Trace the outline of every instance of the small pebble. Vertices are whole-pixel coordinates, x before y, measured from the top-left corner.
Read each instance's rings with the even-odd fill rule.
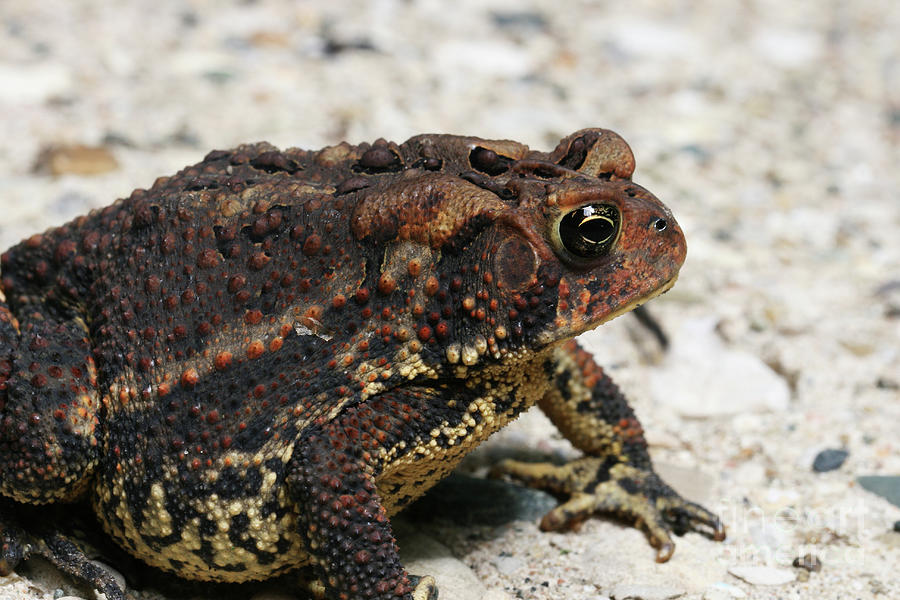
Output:
[[[848,451],[840,449],[826,449],[817,454],[813,462],[813,470],[817,472],[825,472],[835,470],[841,467],[849,455]]]
[[[792,564],[795,567],[804,569],[810,572],[819,572],[822,568],[822,564],[817,555],[807,554],[802,557],[795,558]]]
[[[895,380],[884,377],[879,377],[876,381],[876,387],[880,389],[887,390],[896,390],[900,389],[900,384]]]
[[[35,162],[34,168],[36,172],[45,173],[55,176],[70,174],[75,175],[96,175],[115,170],[119,167],[118,163],[112,153],[107,148],[79,145],[71,145],[69,146],[50,146],[41,150]]]
[[[742,580],[753,585],[783,585],[795,581],[797,575],[792,571],[787,569],[764,566],[735,566],[728,569],[729,573]]]

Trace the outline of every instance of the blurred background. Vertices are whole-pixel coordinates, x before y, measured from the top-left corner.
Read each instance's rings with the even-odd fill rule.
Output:
[[[587,336],[586,343],[633,398],[660,468],[679,489],[719,511],[731,527],[729,541],[719,546],[693,534],[681,539],[672,562],[657,566],[642,533],[606,520],[590,521],[576,534],[542,534],[531,517],[499,525],[438,523],[415,528],[407,561],[437,556],[460,569],[440,582],[448,598],[625,598],[625,586],[644,586],[636,597],[771,598],[883,598],[900,598],[896,567],[900,560],[900,406],[900,5],[894,0],[697,1],[637,0],[632,2],[343,0],[217,2],[46,0],[0,3],[0,248],[110,202],[221,149],[252,140],[306,148],[442,132],[512,139],[549,151],[566,134],[592,125],[614,129],[631,144],[637,159],[636,179],[670,206],[687,234],[690,254],[677,287],[651,305],[672,338],[670,351],[662,354],[631,319],[621,319]],[[529,414],[468,464],[476,473],[498,448],[530,446],[550,455],[573,452],[540,415]],[[29,573],[35,583],[0,578],[0,596],[50,598],[67,584],[41,572]],[[791,566],[795,557],[816,555],[821,569]],[[434,560],[416,572],[437,570]]]

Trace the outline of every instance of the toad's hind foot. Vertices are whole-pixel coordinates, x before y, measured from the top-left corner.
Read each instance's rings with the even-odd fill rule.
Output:
[[[127,596],[112,574],[91,561],[78,546],[64,536],[56,532],[39,530],[33,534],[29,532],[14,519],[4,516],[9,513],[4,503],[3,513],[0,517],[0,576],[10,575],[22,560],[26,560],[32,555],[40,555],[63,572],[103,593],[108,600],[127,600]]]
[[[569,500],[548,512],[541,521],[541,529],[546,531],[569,529],[597,513],[609,513],[631,521],[646,531],[651,545],[657,549],[657,562],[667,562],[673,553],[675,546],[670,534],[682,535],[689,531],[697,531],[716,541],[725,540],[725,527],[717,516],[701,506],[682,498],[655,473],[625,464],[617,464],[609,468],[607,461],[594,457],[584,457],[561,466],[544,463],[526,463],[508,460],[498,464],[492,472],[493,476],[508,475],[528,485],[571,496]]]

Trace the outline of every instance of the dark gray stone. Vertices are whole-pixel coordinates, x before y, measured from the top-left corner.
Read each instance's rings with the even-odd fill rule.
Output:
[[[900,507],[900,476],[861,476],[857,478],[858,483],[865,489],[884,498],[894,505]]]
[[[841,467],[849,455],[848,451],[841,449],[826,449],[817,454],[813,462],[813,470],[817,472],[825,472],[835,470]]]

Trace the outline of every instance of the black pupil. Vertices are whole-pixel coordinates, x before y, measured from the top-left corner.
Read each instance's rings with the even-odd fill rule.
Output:
[[[614,231],[613,223],[609,219],[602,216],[588,216],[579,226],[579,233],[587,240],[594,243],[602,243],[613,235]]]
[[[612,246],[618,232],[620,218],[618,208],[605,204],[590,204],[574,210],[563,216],[559,223],[559,234],[562,243],[569,252],[580,258],[596,258],[608,253]]]

